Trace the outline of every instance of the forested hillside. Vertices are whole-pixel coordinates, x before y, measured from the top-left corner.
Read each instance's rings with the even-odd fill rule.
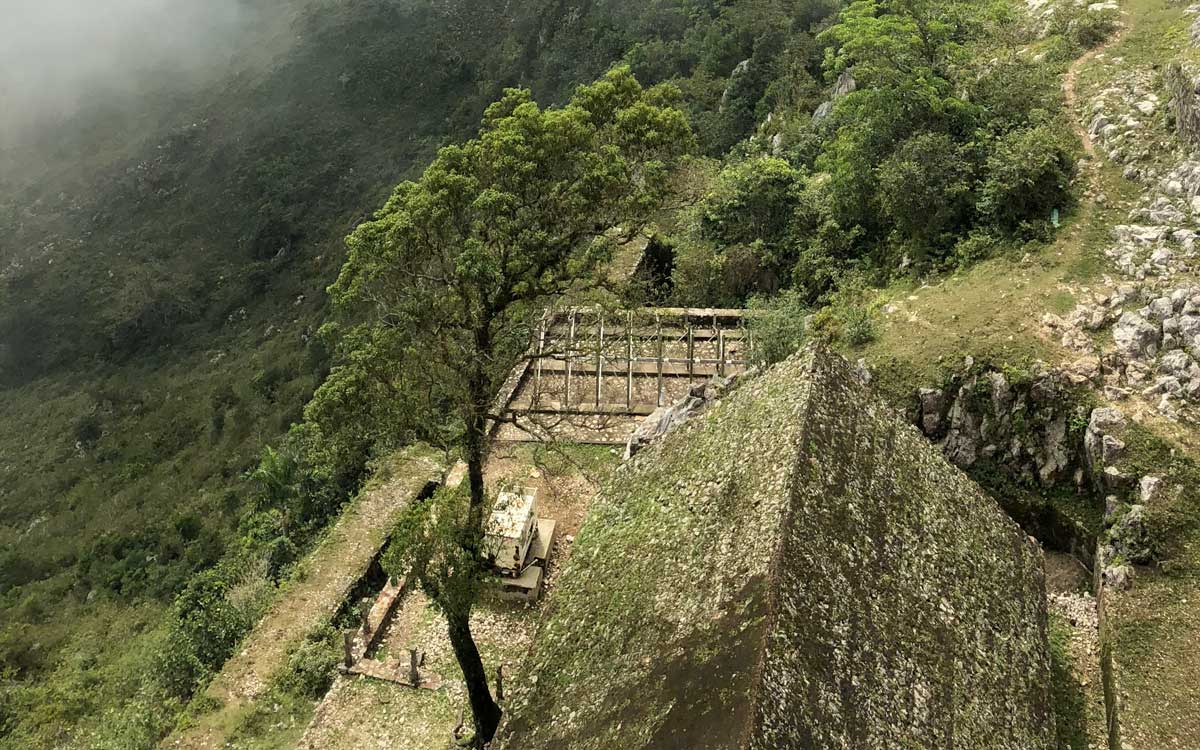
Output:
[[[420,170],[440,144],[470,136],[484,107],[508,85],[529,85],[541,102],[553,103],[624,57],[644,81],[678,79],[707,153],[718,155],[749,134],[781,95],[810,109],[821,99],[820,53],[809,31],[834,8],[821,3],[613,2],[422,2],[415,0],[267,3],[247,1],[261,19],[216,77],[180,87],[174,79],[88,105],[66,122],[48,123],[0,151],[0,252],[4,264],[0,300],[0,446],[6,459],[0,465],[0,742],[9,747],[143,746],[174,719],[160,707],[180,704],[229,651],[291,564],[363,478],[368,457],[412,436],[371,422],[344,452],[282,449],[279,470],[303,477],[306,500],[291,508],[256,471],[266,445],[278,445],[328,371],[332,343],[316,334],[324,318],[324,288],[337,274],[346,233],[373,210],[397,181]],[[227,622],[188,628],[188,608],[238,586]],[[170,686],[146,681],[171,663]],[[730,76],[749,58],[754,75]]]
[[[866,289],[962,268],[991,255],[1037,248],[1071,210],[1077,146],[1064,113],[1058,78],[1068,63],[1111,30],[1114,15],[1067,5],[1037,23],[1005,0],[711,0],[354,0],[243,0],[258,19],[213,75],[185,86],[170,78],[88,107],[0,146],[0,748],[149,748],[196,705],[187,702],[232,652],[300,558],[371,472],[372,460],[416,438],[435,440],[453,424],[447,413],[404,392],[404,375],[327,309],[325,290],[345,261],[344,237],[380,207],[398,181],[418,176],[441,146],[473,137],[485,107],[515,85],[550,107],[621,62],[646,86],[668,81],[689,118],[696,142],[655,230],[673,260],[668,278],[641,279],[621,291],[625,301],[764,308],[762,361],[777,359],[814,332],[852,346],[872,340],[878,322]]]

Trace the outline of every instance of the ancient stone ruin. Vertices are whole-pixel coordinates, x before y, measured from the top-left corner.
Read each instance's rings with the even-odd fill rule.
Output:
[[[813,349],[735,388],[710,408],[627,461],[593,506],[524,669],[531,678],[511,697],[496,745],[504,750],[722,748],[777,750],[789,748],[1047,748],[1054,742],[1041,550],[989,498],[940,455],[917,430],[873,397],[842,358]]]

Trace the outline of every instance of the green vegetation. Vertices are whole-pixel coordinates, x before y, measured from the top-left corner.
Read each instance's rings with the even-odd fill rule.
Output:
[[[761,361],[779,361],[813,334],[871,351],[888,331],[876,285],[897,289],[930,272],[957,269],[1050,235],[1049,211],[1072,204],[1065,185],[1074,167],[1055,75],[1097,31],[1064,21],[1048,40],[1034,41],[1009,5],[989,0],[859,0],[844,11],[831,0],[595,2],[576,9],[548,0],[449,2],[372,0],[317,8],[280,2],[281,22],[233,75],[185,95],[161,90],[125,112],[99,107],[0,160],[0,253],[0,422],[0,748],[148,748],[177,722],[212,708],[194,697],[297,568],[297,563],[370,474],[373,460],[415,440],[456,445],[472,419],[453,410],[460,367],[422,368],[435,342],[401,326],[361,326],[362,317],[329,324],[323,291],[345,259],[342,238],[401,180],[436,162],[419,184],[459,188],[484,165],[502,179],[514,163],[470,161],[489,135],[502,155],[522,122],[556,138],[557,159],[524,153],[526,206],[511,203],[513,193],[473,192],[471,240],[500,231],[520,264],[546,249],[588,261],[524,277],[510,332],[536,313],[548,284],[600,262],[606,230],[636,228],[670,178],[679,200],[655,216],[675,257],[666,303],[760,306]],[[549,106],[623,61],[629,69],[591,93],[619,98],[640,80],[644,99],[608,131],[571,114],[592,105]],[[353,235],[352,252],[367,254],[402,207],[463,230],[410,186],[392,195],[384,215]],[[696,158],[675,171],[631,150],[640,137],[670,131]],[[592,178],[554,208],[539,204],[565,174]],[[665,183],[633,196],[613,189],[636,163],[651,167],[637,178]],[[505,371],[521,341],[502,340],[479,392]],[[811,116],[845,70],[857,81],[820,119]],[[687,113],[695,141],[682,137],[681,123],[650,116],[677,108]],[[483,264],[453,269],[482,284],[497,270]],[[405,323],[426,323],[446,308],[430,307]],[[528,87],[487,110],[512,84]],[[994,278],[1007,280],[1008,267],[988,266]],[[584,230],[543,236],[572,222]],[[483,226],[506,210],[516,218]]]
[[[814,40],[823,53],[822,66],[810,65],[807,71],[831,81],[853,74],[853,89],[835,98],[826,116],[811,116],[812,109],[781,103],[757,135],[735,153],[672,238],[678,249],[675,292],[679,303],[741,305],[750,295],[790,287],[800,291],[810,304],[825,303],[848,278],[876,283],[964,266],[1013,243],[1049,237],[1051,210],[1072,206],[1069,184],[1074,171],[1075,143],[1063,111],[1057,79],[1066,59],[1061,56],[1032,57],[1027,48],[1033,41],[1007,3],[970,0],[860,1],[852,4]],[[860,342],[870,338],[861,322],[847,327]]]
[[[750,133],[767,102],[820,94],[813,80],[786,91],[776,83],[833,5],[776,1],[742,4],[608,1],[577,10],[549,2],[368,2],[322,6],[249,0],[265,7],[280,23],[237,61],[239,73],[183,95],[163,87],[129,108],[91,107],[81,119],[40,133],[38,142],[0,155],[0,248],[6,264],[0,284],[0,381],[4,382],[0,525],[0,746],[26,748],[91,745],[145,747],[170,726],[179,702],[141,687],[175,623],[172,604],[194,574],[219,566],[230,598],[245,588],[271,592],[366,475],[369,460],[417,438],[442,438],[442,422],[416,410],[409,395],[387,392],[342,370],[305,410],[304,405],[329,373],[335,348],[355,350],[344,335],[331,340],[314,333],[325,317],[322,291],[343,261],[342,237],[403,176],[417,173],[445,140],[458,141],[474,132],[484,108],[508,85],[526,83],[540,101],[555,102],[625,57],[644,84],[676,79],[707,153],[718,154]],[[268,444],[276,447],[262,467],[285,481],[262,491],[250,480]],[[737,63],[753,58],[752,70],[725,94]],[[234,571],[262,573],[243,587]],[[195,663],[187,680],[207,678]]]
[[[354,319],[366,320],[347,333],[351,348],[333,385],[350,369],[355,379],[376,379],[393,392],[426,394],[425,413],[449,412],[451,442],[467,463],[466,503],[457,492],[441,493],[442,501],[415,505],[402,524],[391,548],[399,557],[388,568],[395,577],[413,575],[447,620],[450,638],[466,681],[478,748],[491,740],[500,718],[469,623],[483,573],[482,545],[487,499],[484,477],[493,404],[514,365],[530,344],[538,315],[568,294],[597,284],[596,270],[610,257],[612,229],[635,234],[665,197],[675,163],[693,140],[685,115],[674,107],[679,93],[669,86],[644,90],[625,66],[580,89],[562,109],[539,109],[528,91],[513,89],[486,111],[479,137],[462,145],[444,147],[419,181],[402,183],[372,222],[362,224],[348,239],[350,255],[332,292],[335,303]]]

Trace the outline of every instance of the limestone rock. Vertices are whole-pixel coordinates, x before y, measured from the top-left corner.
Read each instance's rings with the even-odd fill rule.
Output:
[[[1157,354],[1161,340],[1161,331],[1159,327],[1151,323],[1137,313],[1127,311],[1121,315],[1113,329],[1113,338],[1119,350],[1128,357],[1135,359],[1142,358],[1150,358]]]
[[[1135,504],[1114,523],[1109,533],[1109,541],[1116,553],[1130,562],[1137,564],[1145,564],[1151,562],[1154,556],[1152,543],[1146,520],[1146,507],[1141,504]]]
[[[924,434],[930,437],[940,436],[943,431],[946,412],[946,394],[942,389],[928,388],[921,388],[918,395],[919,399],[921,427]]]
[[[1140,502],[1144,507],[1151,504],[1159,497],[1162,488],[1163,479],[1153,476],[1146,476],[1141,479],[1139,486]]]
[[[1104,461],[1105,453],[1104,441],[1106,437],[1113,437],[1124,429],[1127,423],[1125,417],[1119,410],[1109,407],[1101,407],[1093,410],[1084,437],[1084,453],[1087,466],[1093,477],[1099,478],[1108,464]],[[1109,447],[1110,454],[1114,448]]]

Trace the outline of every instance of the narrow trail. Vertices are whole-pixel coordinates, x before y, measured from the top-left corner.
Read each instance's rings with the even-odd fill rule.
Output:
[[[1121,42],[1133,26],[1133,18],[1127,13],[1122,13],[1120,26],[1116,32],[1102,44],[1091,49],[1073,61],[1064,75],[1062,86],[1067,109],[1073,114],[1072,127],[1081,142],[1088,157],[1094,163],[1096,156],[1095,144],[1084,120],[1082,107],[1079,101],[1077,90],[1078,75],[1081,69],[1098,55]]]

